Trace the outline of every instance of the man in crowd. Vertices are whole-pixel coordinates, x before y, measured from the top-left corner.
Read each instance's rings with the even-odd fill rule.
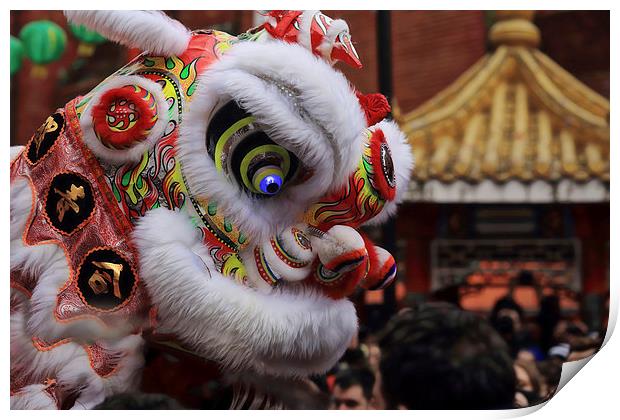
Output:
[[[375,380],[373,373],[369,368],[362,367],[360,368],[353,368],[344,370],[338,373],[336,377],[332,394],[332,409],[341,410],[366,410],[370,409],[373,396],[373,388]]]
[[[516,388],[515,372],[508,348],[503,340],[490,324],[473,313],[466,312],[446,303],[422,304],[414,309],[409,309],[395,316],[388,325],[380,341],[382,355],[380,367],[383,392],[388,409],[503,409],[513,408]]]

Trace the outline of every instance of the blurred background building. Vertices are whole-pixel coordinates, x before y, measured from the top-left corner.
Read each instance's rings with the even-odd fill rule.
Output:
[[[329,17],[346,19],[365,69],[340,68],[362,92],[385,90],[385,76],[389,81],[393,115],[413,145],[417,163],[407,199],[391,229],[381,231],[399,260],[399,278],[392,290],[356,296],[362,318],[371,328],[382,323],[380,314],[395,297],[398,305],[418,300],[437,299],[453,301],[470,310],[487,313],[499,297],[509,294],[531,314],[537,313],[543,295],[558,295],[564,317],[580,316],[592,330],[599,330],[606,315],[605,305],[609,288],[609,40],[609,11],[486,12],[482,11],[393,11],[382,14],[374,11],[324,11]],[[110,43],[84,48],[81,38],[72,35],[60,11],[11,11],[11,35],[17,36],[27,23],[39,20],[54,21],[68,33],[66,47],[58,60],[46,65],[46,77],[33,77],[32,63],[26,59],[11,79],[11,144],[25,144],[50,111],[87,91],[138,53]],[[192,29],[215,28],[236,34],[260,22],[260,15],[251,11],[170,11],[166,12]],[[386,50],[386,30],[390,47]]]

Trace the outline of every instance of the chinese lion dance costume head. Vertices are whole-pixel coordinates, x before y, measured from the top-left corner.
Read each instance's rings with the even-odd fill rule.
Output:
[[[13,408],[92,408],[109,395],[139,388],[145,339],[166,343],[216,363],[223,371],[287,378],[325,372],[339,359],[357,328],[355,309],[347,297],[357,286],[369,289],[387,286],[395,275],[394,258],[355,230],[364,223],[378,223],[393,214],[406,189],[413,161],[407,142],[394,123],[383,119],[390,110],[383,95],[359,93],[332,64],[338,61],[361,68],[346,22],[329,18],[318,11],[273,11],[265,14],[265,24],[235,37],[215,30],[190,31],[159,11],[69,11],[66,18],[143,53],[83,96],[74,99],[48,117],[24,147],[11,149],[11,402]]]

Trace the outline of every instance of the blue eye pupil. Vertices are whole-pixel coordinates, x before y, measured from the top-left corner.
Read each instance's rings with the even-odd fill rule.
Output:
[[[277,175],[271,174],[262,179],[260,182],[260,189],[263,193],[271,195],[275,194],[280,191],[283,182],[281,177]]]

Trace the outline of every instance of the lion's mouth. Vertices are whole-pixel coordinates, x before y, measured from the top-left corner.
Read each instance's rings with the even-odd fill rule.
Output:
[[[357,317],[352,303],[345,299],[333,300],[307,287],[297,286],[277,288],[270,293],[264,293],[232,281],[218,272],[209,259],[209,254],[186,215],[164,209],[157,209],[149,212],[139,221],[133,233],[134,242],[141,257],[140,275],[153,304],[158,310],[159,332],[174,335],[186,347],[206,358],[220,363],[228,369],[237,370],[251,369],[259,373],[289,376],[298,376],[325,371],[333,366],[346,348],[357,328]]]

